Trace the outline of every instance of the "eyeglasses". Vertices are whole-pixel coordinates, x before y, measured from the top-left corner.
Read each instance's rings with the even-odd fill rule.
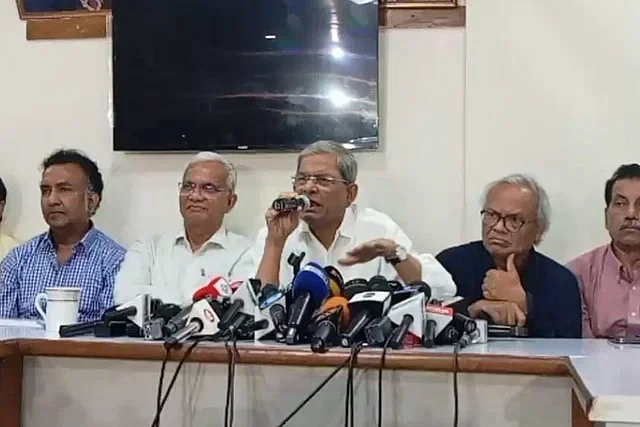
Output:
[[[527,220],[522,218],[517,215],[503,215],[491,210],[482,210],[481,212],[483,224],[491,228],[495,227],[500,221],[503,221],[504,226],[507,231],[515,233],[520,231],[525,224],[535,221]]]
[[[224,187],[220,187],[210,183],[204,184],[197,184],[190,182],[182,182],[178,184],[179,186],[179,190],[181,195],[189,195],[198,189],[202,195],[209,198],[214,197],[228,189]]]
[[[323,188],[327,188],[337,183],[349,184],[346,180],[336,178],[326,175],[318,176],[314,175],[299,174],[291,178],[295,189],[304,186],[308,182]]]

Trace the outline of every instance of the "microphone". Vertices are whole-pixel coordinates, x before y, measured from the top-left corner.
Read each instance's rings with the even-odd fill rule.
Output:
[[[451,307],[443,307],[437,304],[426,304],[425,307],[426,315],[425,328],[426,330],[425,335],[425,339],[423,339],[423,344],[427,347],[433,346],[436,340],[449,325],[455,330],[455,327],[451,324],[453,320],[454,312]],[[426,338],[433,338],[433,342],[426,341]]]
[[[240,313],[242,313],[248,316],[254,316],[257,303],[257,298],[255,292],[256,283],[260,284],[253,279],[248,279],[231,295],[231,304],[219,321],[220,329],[227,329],[231,324],[236,316]]]
[[[421,344],[424,330],[425,314],[425,293],[421,292],[408,299],[396,305],[391,307],[387,316],[397,327],[394,331],[389,342],[390,347],[396,349],[401,348],[407,332],[412,336],[412,342],[420,342]]]
[[[168,304],[159,304],[153,311],[151,319],[145,322],[142,329],[144,340],[154,340],[163,338],[165,335],[165,325],[175,316],[181,311],[181,307],[175,304],[170,303]]]
[[[390,292],[392,290],[388,283],[387,279],[383,276],[379,275],[374,275],[376,276],[371,277],[368,284],[369,285],[369,289],[373,291],[388,291]]]
[[[216,300],[221,300],[225,298],[229,298],[232,296],[233,292],[232,288],[228,281],[224,277],[220,276],[216,276],[207,283],[207,284],[195,291],[192,298],[193,302],[196,302],[207,297],[211,297]]]
[[[174,333],[165,340],[165,348],[169,349],[173,346],[183,342],[189,338],[195,336],[214,336],[220,331],[219,322],[222,312],[218,301],[210,301],[207,299],[203,299],[193,304],[187,321],[185,326]]]
[[[366,279],[362,278],[356,278],[352,279],[345,283],[343,292],[343,296],[349,300],[355,295],[359,293],[366,292],[370,290],[369,283]]]
[[[116,321],[129,320],[140,328],[143,328],[145,322],[150,319],[151,311],[151,296],[147,293],[139,294],[132,300],[119,305],[115,309],[109,313],[105,312],[104,320],[105,322]]]
[[[288,321],[288,328],[285,335],[285,342],[289,345],[293,345],[300,341],[300,338],[306,336],[304,329],[308,326],[309,320],[315,309],[319,307],[329,294],[329,277],[325,270],[319,265],[313,262],[308,262],[300,271],[294,279],[292,289],[292,293],[295,300],[291,308]]]
[[[310,199],[305,195],[300,195],[296,197],[282,198],[278,198],[272,202],[272,208],[278,212],[286,212],[300,210],[304,210],[308,209],[311,205]]]
[[[340,329],[346,327],[350,321],[350,313],[348,300],[340,296],[335,296],[328,299],[322,306],[320,315],[315,319],[315,330],[311,342],[311,350],[315,353],[325,353],[329,347],[337,344],[338,334]]]
[[[258,302],[258,305],[255,310],[254,320],[256,323],[264,320],[267,322],[267,326],[254,331],[254,340],[258,341],[266,337],[269,338],[274,334],[276,341],[282,341],[287,328],[286,309],[286,294],[273,285],[265,285],[262,290],[261,296]]]
[[[373,320],[367,325],[365,329],[365,333],[366,339],[369,344],[373,346],[383,346],[394,331],[394,327],[391,321],[388,316],[382,316],[384,317],[379,317]]]
[[[426,282],[422,281],[416,281],[409,283],[410,284],[406,287],[408,288],[424,294],[425,296],[425,304],[427,304],[431,301],[432,291],[430,287]]]
[[[364,329],[372,319],[385,315],[389,309],[391,298],[391,293],[384,291],[370,291],[356,294],[349,300],[349,304],[352,314],[352,319],[347,329],[340,337],[340,344],[344,347],[350,347],[359,340]]]
[[[306,255],[305,251],[298,254],[294,253],[290,254],[287,260],[287,263],[292,267],[293,271],[293,277],[297,276],[300,271],[302,261]]]
[[[424,327],[424,333],[423,335],[422,346],[426,348],[430,348],[434,347],[437,334],[436,335],[437,324],[435,320],[431,319],[426,319]]]
[[[154,339],[160,339],[164,337],[172,335],[185,326],[188,317],[195,303],[208,297],[213,300],[217,300],[226,293],[224,286],[226,280],[216,280],[219,278],[215,277],[211,281],[194,292],[192,299],[192,303],[184,307],[176,314],[169,319],[162,328],[160,333],[156,328],[152,337]]]
[[[341,274],[335,267],[331,266],[327,266],[323,268],[327,273],[329,277],[329,284],[330,292],[331,296],[342,296],[343,294],[344,282],[343,278]]]
[[[448,324],[444,329],[436,338],[436,343],[442,345],[452,345],[458,342],[461,336],[458,330],[451,324]]]

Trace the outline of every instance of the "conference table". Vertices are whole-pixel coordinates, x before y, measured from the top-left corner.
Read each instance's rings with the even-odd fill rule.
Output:
[[[496,339],[484,344],[471,345],[459,353],[457,367],[459,426],[562,426],[596,426],[605,427],[640,426],[640,348],[615,346],[605,340],[584,340]],[[32,327],[0,326],[0,427],[105,426],[149,426],[155,413],[158,379],[165,352],[162,343],[132,338],[107,339],[90,337],[63,339]],[[348,349],[333,349],[323,354],[313,354],[307,346],[286,346],[273,343],[238,343],[234,388],[234,425],[240,427],[275,427],[338,366],[348,360]],[[382,373],[383,426],[394,427],[452,426],[454,409],[453,380],[454,358],[451,346],[431,349],[388,350]],[[192,353],[179,375],[162,415],[162,425],[193,427],[222,425],[227,395],[228,353],[224,344],[202,342]],[[353,378],[354,395],[353,402],[355,426],[376,427],[378,414],[378,374],[381,363],[381,349],[365,348],[357,355]],[[347,369],[343,369],[298,413],[288,422],[287,426],[344,426]],[[164,382],[166,386],[184,352],[184,347],[171,353]]]

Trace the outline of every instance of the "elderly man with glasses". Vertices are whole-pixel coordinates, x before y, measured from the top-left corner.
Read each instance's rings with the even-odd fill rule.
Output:
[[[490,184],[487,189],[482,214],[482,240],[444,250],[436,257],[452,275],[458,287],[459,294],[468,300],[470,313],[474,318],[486,313],[496,324],[526,326],[530,337],[558,338],[581,338],[581,301],[577,280],[570,271],[558,263],[536,251],[534,246],[538,244],[549,227],[550,206],[546,192],[533,178],[523,175],[511,175]]]
[[[232,164],[216,153],[204,152],[198,154],[187,164],[182,181],[179,185],[179,204],[184,226],[179,231],[159,233],[136,241],[127,252],[115,285],[115,301],[121,303],[129,300],[139,293],[148,293],[166,303],[187,304],[192,300],[193,293],[216,276],[222,276],[230,280],[246,278],[253,270],[250,259],[243,256],[251,244],[250,240],[226,229],[223,224],[224,216],[231,211],[237,202],[236,188],[236,172]]]
[[[310,207],[304,210],[279,211],[269,208],[266,214],[266,227],[259,233],[256,244],[252,250],[254,262],[258,267],[257,276],[264,283],[286,286],[293,280],[293,271],[287,260],[291,254],[304,255],[303,263],[314,261],[326,266],[331,265],[339,270],[346,281],[356,278],[368,279],[375,275],[381,275],[390,280],[398,280],[406,283],[422,279],[431,286],[433,297],[445,298],[455,295],[456,289],[450,274],[429,254],[418,255],[413,249],[411,240],[389,216],[369,208],[364,208],[354,203],[358,194],[357,175],[357,163],[353,154],[341,145],[330,141],[317,141],[304,149],[299,155],[296,173],[292,179],[294,192],[281,194],[281,197],[297,197],[304,194],[310,201]]]

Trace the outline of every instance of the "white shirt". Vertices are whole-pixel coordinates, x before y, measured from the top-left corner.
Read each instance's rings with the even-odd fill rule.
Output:
[[[387,238],[406,248],[408,253],[419,260],[422,266],[422,280],[431,287],[433,297],[441,300],[455,296],[457,288],[449,272],[430,254],[418,254],[412,250],[412,242],[399,226],[387,215],[369,208],[361,208],[353,204],[346,211],[341,225],[337,231],[334,240],[328,251],[310,231],[308,224],[302,221],[288,238],[285,244],[280,265],[280,286],[288,286],[293,279],[293,270],[287,261],[291,253],[299,254],[306,253],[301,265],[313,261],[325,266],[335,266],[341,273],[345,282],[355,278],[369,279],[376,275],[381,275],[390,280],[402,281],[394,267],[380,256],[365,263],[345,266],[339,264],[338,260],[346,256],[347,252],[360,244],[379,238]],[[264,250],[267,233],[266,227],[259,232],[251,253],[256,270],[259,266]]]
[[[227,231],[223,226],[196,252],[192,252],[184,231],[177,233],[160,233],[144,239],[137,240],[127,252],[116,280],[114,292],[114,300],[118,304],[128,301],[140,293],[149,293],[155,298],[159,298],[165,303],[172,303],[183,305],[190,303],[194,292],[206,284],[215,276],[222,276],[231,280],[245,280],[256,270],[246,252],[251,245],[250,240],[240,235]]]

